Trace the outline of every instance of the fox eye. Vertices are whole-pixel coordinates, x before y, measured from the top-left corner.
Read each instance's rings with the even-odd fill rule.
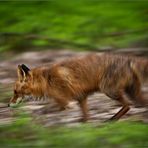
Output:
[[[14,90],[14,94],[17,94],[17,92],[18,91]]]

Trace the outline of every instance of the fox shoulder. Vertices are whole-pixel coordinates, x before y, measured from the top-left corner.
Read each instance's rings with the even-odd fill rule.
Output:
[[[73,79],[73,75],[71,71],[66,67],[58,67],[58,73],[60,78],[65,81],[69,83],[72,83]]]

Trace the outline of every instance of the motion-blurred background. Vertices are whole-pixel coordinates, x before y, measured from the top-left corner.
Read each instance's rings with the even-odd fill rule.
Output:
[[[0,19],[1,17],[0,26],[0,51],[12,50],[19,51],[30,50],[39,49],[37,50],[46,49],[59,49],[64,48],[77,49],[101,50],[106,49],[111,50],[116,50],[120,48],[139,47],[147,47],[148,31],[148,2],[144,0],[145,1],[125,1],[121,0],[108,2],[108,0],[100,1],[82,0],[70,1],[66,0],[58,1],[50,0],[52,1],[34,1],[30,2],[22,1],[17,1],[13,2],[9,1],[0,3]]]
[[[130,112],[120,121],[116,123],[102,123],[116,112],[119,108],[116,103],[102,94],[96,94],[89,97],[89,108],[91,116],[89,123],[84,125],[77,120],[82,116],[78,108],[60,113],[52,101],[47,110],[42,108],[48,104],[44,102],[32,101],[26,102],[19,107],[14,109],[6,107],[6,105],[13,93],[13,83],[16,78],[16,68],[18,64],[26,64],[30,67],[34,67],[70,57],[76,55],[84,54],[88,52],[108,52],[129,54],[148,57],[148,0],[132,0],[128,1],[118,0],[77,0],[73,1],[65,0],[52,0],[48,1],[0,1],[0,147],[8,147],[12,146],[27,147],[31,146],[66,147],[136,147],[148,147],[148,119],[145,108],[132,108]],[[145,95],[148,91],[148,85],[145,85],[143,88]]]

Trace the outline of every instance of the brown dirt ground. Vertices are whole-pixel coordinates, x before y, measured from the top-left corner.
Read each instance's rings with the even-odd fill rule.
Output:
[[[59,51],[27,52],[20,54],[12,58],[10,56],[9,60],[4,60],[0,62],[0,94],[1,92],[0,99],[0,124],[6,124],[11,123],[14,119],[15,121],[15,110],[19,110],[17,108],[12,109],[7,107],[7,103],[12,94],[13,86],[13,82],[15,81],[16,77],[16,68],[18,64],[22,64],[23,63],[29,66],[29,67],[33,67],[41,65],[50,63],[56,61],[62,60],[68,57],[69,58],[73,56],[81,55],[82,54],[86,54],[86,52],[77,52],[69,51],[63,50],[65,51]],[[25,102],[18,108],[29,113],[35,120],[40,121],[46,126],[56,125],[60,125],[64,124],[69,126],[78,125],[80,124],[79,119],[81,118],[81,114],[79,106],[76,104],[74,108],[65,110],[60,112],[58,107],[53,100],[35,101],[32,100]],[[101,123],[105,121],[115,114],[121,107],[119,106],[118,102],[116,102],[112,100],[103,94],[99,93],[92,94],[94,95],[89,96],[88,100],[90,119],[88,122],[95,123]],[[136,108],[132,105],[131,110],[120,120],[132,120],[148,122],[147,113],[146,108]],[[148,85],[143,86],[143,90],[146,96],[147,96]]]

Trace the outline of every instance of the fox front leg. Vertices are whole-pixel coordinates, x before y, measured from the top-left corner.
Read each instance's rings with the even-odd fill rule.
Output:
[[[79,104],[83,115],[82,119],[79,120],[83,122],[87,122],[87,121],[89,117],[88,112],[87,99],[88,98],[85,98],[81,100],[80,99]]]

